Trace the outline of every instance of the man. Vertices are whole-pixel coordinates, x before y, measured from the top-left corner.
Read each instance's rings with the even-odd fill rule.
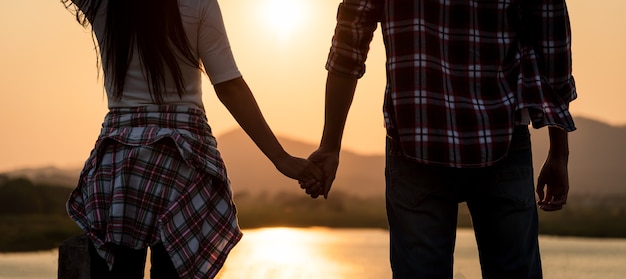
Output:
[[[577,97],[571,70],[570,27],[565,0],[434,1],[430,0],[343,0],[338,9],[337,23],[327,64],[325,124],[320,146],[309,158],[324,169],[326,177],[325,189],[303,186],[312,197],[327,196],[336,173],[344,126],[358,80],[365,73],[365,61],[374,30],[381,24],[386,51],[387,82],[384,105],[385,126],[387,131],[386,196],[390,238],[390,259],[394,278],[452,278],[454,245],[459,202],[467,202],[472,218],[484,278],[542,278],[538,242],[538,226],[528,125],[532,123],[535,128],[549,126],[550,150],[538,180],[539,207],[547,211],[559,210],[566,202],[569,185],[567,172],[568,150],[567,132],[575,130],[568,104]]]

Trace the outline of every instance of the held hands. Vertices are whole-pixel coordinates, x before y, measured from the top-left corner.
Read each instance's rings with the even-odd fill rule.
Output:
[[[302,187],[309,194],[309,192],[317,192],[322,188],[323,174],[320,168],[307,159],[299,158],[288,155],[275,162],[275,166],[280,172],[286,176],[299,181],[302,183],[306,183],[307,187]]]
[[[335,179],[339,161],[339,151],[325,151],[321,149],[318,149],[310,155],[308,159],[319,167],[320,167],[323,172],[323,184],[319,184],[315,185],[309,182],[301,180],[299,181],[302,189],[306,189],[306,193],[315,199],[321,195],[326,199],[328,198],[328,194],[334,180]]]

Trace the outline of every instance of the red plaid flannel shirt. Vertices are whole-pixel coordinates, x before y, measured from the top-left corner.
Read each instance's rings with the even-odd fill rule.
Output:
[[[517,116],[527,109],[535,129],[551,124],[572,132],[575,128],[568,105],[577,95],[571,69],[571,43],[568,11],[564,0],[523,1],[509,0],[472,1],[345,0],[339,6],[336,29],[326,67],[331,72],[359,78],[365,73],[365,62],[374,30],[381,24],[386,51],[387,84],[384,107],[385,125],[390,136],[399,139],[403,152],[419,162],[454,167],[482,167],[491,165],[506,155]]]

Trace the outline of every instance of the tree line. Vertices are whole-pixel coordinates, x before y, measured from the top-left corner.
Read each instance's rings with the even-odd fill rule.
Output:
[[[26,178],[17,178],[11,179],[5,175],[0,175],[0,215],[19,215],[40,214],[65,215],[65,203],[71,191],[68,187],[56,185],[35,184],[30,180]]]

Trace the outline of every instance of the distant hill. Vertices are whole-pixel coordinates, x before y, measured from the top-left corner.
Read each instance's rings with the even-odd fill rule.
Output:
[[[626,127],[616,127],[585,118],[576,118],[578,130],[570,134],[570,176],[571,194],[582,195],[603,196],[626,193]],[[293,193],[302,193],[296,182],[281,175],[241,129],[235,129],[218,137],[218,148],[224,158],[232,184],[234,193],[263,194],[273,195],[280,192]],[[384,155],[365,156],[343,149],[340,159],[340,165],[335,183],[333,185],[333,191],[339,191],[361,197],[382,196],[384,192]],[[75,186],[79,170],[66,170],[50,167],[39,169],[25,169],[7,173],[8,177],[24,176],[36,182]],[[548,146],[547,129],[533,130],[532,133],[534,165],[537,173],[546,157]],[[287,151],[296,156],[305,157],[316,149],[316,145],[283,137],[279,139]]]
[[[43,184],[63,186],[70,187],[75,187],[77,182],[80,171],[80,168],[72,169],[63,169],[51,166],[48,167],[19,169],[5,173],[4,174],[11,178],[17,178],[19,177],[26,178],[37,184]]]
[[[616,127],[597,121],[585,118],[575,118],[577,130],[569,134],[570,151],[569,168],[571,193],[585,195],[603,195],[626,194],[626,126]],[[532,130],[532,136],[534,162],[536,173],[540,168],[546,156],[549,145],[547,129]]]

